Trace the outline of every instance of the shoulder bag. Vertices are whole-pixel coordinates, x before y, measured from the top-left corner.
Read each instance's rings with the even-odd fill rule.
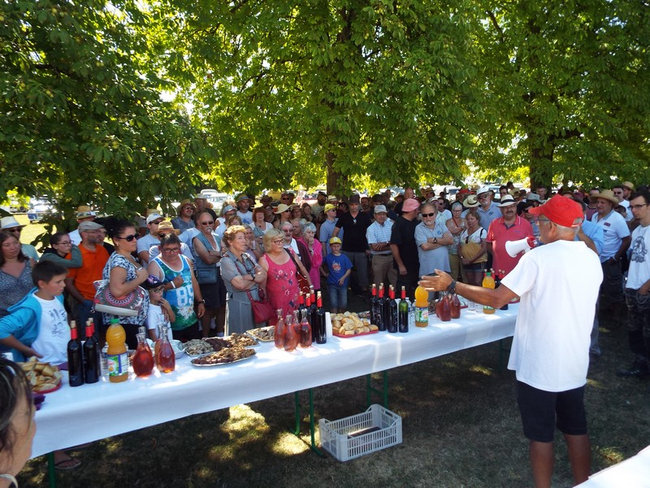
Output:
[[[110,291],[109,280],[96,280],[94,284],[96,291],[94,299],[94,307],[95,311],[107,313],[112,315],[125,316],[137,316],[144,302],[146,292],[141,286],[121,297],[115,297]]]
[[[265,323],[275,317],[275,313],[262,288],[258,286],[258,290],[259,300],[255,300],[249,290],[245,290],[251,304],[251,307],[255,324]],[[248,274],[248,270],[245,268],[246,273],[242,273],[239,268],[240,264],[238,259],[233,258],[235,265],[242,275],[244,274]]]

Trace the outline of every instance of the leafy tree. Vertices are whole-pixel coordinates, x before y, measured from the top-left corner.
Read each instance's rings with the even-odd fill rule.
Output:
[[[530,2],[516,0],[503,2],[483,1],[480,5],[484,18],[483,29],[476,31],[483,77],[486,81],[484,121],[473,158],[480,166],[490,168],[495,175],[520,166],[530,166],[531,183],[569,182],[610,185],[613,177],[636,181],[649,179],[650,80],[648,40],[650,36],[650,20],[647,2],[620,0]]]
[[[156,43],[160,68],[182,84],[184,97],[192,101],[197,124],[204,124],[219,158],[213,170],[231,186],[253,190],[290,187],[300,183],[310,187],[326,177],[329,191],[347,190],[355,177],[369,174],[380,183],[413,183],[423,179],[447,181],[461,175],[460,168],[471,146],[471,112],[478,109],[470,60],[473,46],[470,41],[471,19],[463,14],[464,2],[361,0],[312,0],[298,3],[285,0],[217,2],[206,0],[161,0],[155,14],[161,26]]]
[[[57,218],[70,219],[77,205],[90,204],[107,213],[132,216],[156,203],[156,196],[161,195],[163,208],[168,208],[172,199],[188,195],[200,181],[200,175],[207,167],[205,158],[209,156],[202,132],[192,127],[182,108],[173,103],[161,101],[160,91],[170,84],[145,64],[148,47],[147,29],[152,25],[150,15],[138,7],[139,2],[90,0],[85,2],[19,0],[1,3],[0,46],[0,112],[4,115],[0,130],[0,194],[15,188],[22,194],[43,196],[54,202],[62,214]]]

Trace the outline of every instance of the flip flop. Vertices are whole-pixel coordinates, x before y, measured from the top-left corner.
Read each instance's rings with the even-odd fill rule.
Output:
[[[64,471],[68,470],[72,470],[78,468],[82,464],[80,460],[72,457],[68,457],[70,458],[62,460],[54,464],[56,470]]]

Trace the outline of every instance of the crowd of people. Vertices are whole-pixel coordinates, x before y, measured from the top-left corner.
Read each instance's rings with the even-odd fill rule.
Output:
[[[86,205],[77,209],[77,228],[70,233],[58,232],[50,236],[50,247],[39,254],[34,247],[21,241],[22,226],[13,216],[3,217],[0,226],[0,349],[11,351],[16,361],[32,356],[55,361],[64,360],[61,349],[70,332],[52,348],[43,346],[66,313],[81,325],[93,318],[101,340],[108,322],[116,317],[125,328],[128,347],[136,348],[138,327],[145,326],[155,340],[161,325],[168,325],[174,338],[184,341],[201,337],[242,332],[264,323],[256,319],[251,303],[266,299],[283,317],[299,307],[302,294],[311,289],[326,292],[331,312],[346,311],[349,293],[368,298],[371,283],[404,288],[411,299],[421,277],[445,271],[454,282],[480,286],[485,271],[491,269],[506,284],[525,252],[511,253],[508,242],[525,242],[526,248],[546,245],[543,238],[545,218],[537,209],[554,196],[543,186],[526,193],[506,184],[499,189],[498,200],[489,187],[460,189],[452,198],[426,187],[417,193],[412,187],[393,197],[389,191],[370,196],[351,195],[343,200],[320,191],[315,203],[294,203],[294,192],[284,192],[279,199],[242,194],[216,212],[202,195],[182,201],[173,217],[151,208],[138,222],[99,216]],[[583,224],[577,226],[573,239],[583,242],[599,259],[603,276],[591,330],[591,358],[599,356],[598,329],[601,323],[612,325],[626,316],[634,362],[617,373],[622,376],[650,377],[650,234],[646,233],[650,220],[648,187],[625,182],[610,189],[558,190],[556,197],[567,198],[582,209]],[[147,290],[137,316],[117,316],[93,310],[97,283],[104,283],[114,297],[123,297],[143,287]],[[59,456],[63,467],[75,465],[64,452]],[[64,292],[65,302],[53,308]]]

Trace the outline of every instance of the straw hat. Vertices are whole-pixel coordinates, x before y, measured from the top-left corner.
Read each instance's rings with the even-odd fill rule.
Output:
[[[463,202],[463,206],[466,208],[474,208],[479,206],[479,203],[476,195],[470,194],[472,195],[467,196]]]
[[[159,223],[158,230],[158,236],[161,236],[169,232],[179,235],[180,234],[180,230],[179,229],[175,229],[170,221],[163,221]]]
[[[91,218],[92,218],[96,217],[96,213],[88,206],[80,206],[77,208],[76,215],[76,219]]]
[[[618,199],[614,194],[612,190],[604,190],[600,192],[590,196],[590,201],[595,201],[598,199],[602,199],[610,201],[615,207],[620,203]]]

